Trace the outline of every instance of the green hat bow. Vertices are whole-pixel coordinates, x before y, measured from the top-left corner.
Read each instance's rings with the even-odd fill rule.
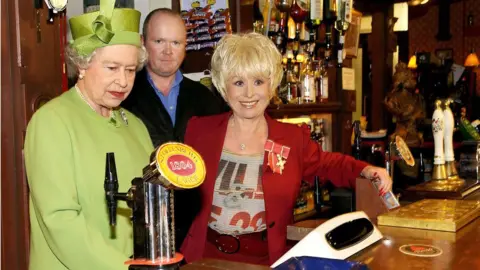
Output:
[[[111,45],[127,44],[141,47],[141,38],[139,32],[139,28],[141,13],[133,9],[115,9],[115,0],[100,0],[100,10],[96,12],[88,13],[73,17],[69,21],[73,40],[71,42],[73,47],[81,55],[90,55],[95,49]]]

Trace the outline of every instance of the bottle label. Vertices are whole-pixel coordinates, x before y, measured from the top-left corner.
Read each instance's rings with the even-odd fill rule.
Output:
[[[310,16],[311,20],[323,20],[323,0],[311,0]]]
[[[314,91],[315,87],[315,81],[313,76],[306,76],[304,80],[303,89],[303,99],[312,101],[314,100],[313,98],[315,95]]]
[[[326,77],[324,77],[320,79],[320,98],[325,99],[329,98],[328,97],[328,78]]]

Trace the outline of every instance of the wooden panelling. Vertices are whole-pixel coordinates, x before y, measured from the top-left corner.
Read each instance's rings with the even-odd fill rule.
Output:
[[[377,130],[386,127],[386,121],[385,110],[383,105],[383,101],[386,93],[390,87],[392,64],[392,54],[387,51],[388,44],[387,40],[388,34],[388,19],[393,12],[392,6],[384,5],[384,9],[374,12],[372,16],[372,33],[369,38],[369,44],[368,46],[372,64],[372,84],[371,101],[369,111],[367,112],[370,117],[371,126],[372,130]]]
[[[2,70],[1,108],[2,150],[2,179],[2,269],[21,270],[28,269],[29,245],[28,188],[26,182],[22,152],[26,126],[38,104],[61,93],[62,87],[62,65],[60,61],[60,37],[58,17],[53,24],[47,23],[48,11],[46,7],[36,10],[31,0],[1,0]]]

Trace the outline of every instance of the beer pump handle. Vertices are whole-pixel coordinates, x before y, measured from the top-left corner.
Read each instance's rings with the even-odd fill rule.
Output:
[[[104,186],[107,204],[109,215],[110,225],[112,226],[116,225],[116,220],[117,200],[116,196],[118,193],[119,186],[118,181],[114,153],[106,153],[106,162],[105,177]]]

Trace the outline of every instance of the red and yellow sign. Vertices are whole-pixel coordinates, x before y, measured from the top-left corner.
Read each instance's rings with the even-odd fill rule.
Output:
[[[197,187],[202,184],[205,178],[206,172],[205,164],[200,154],[190,147],[181,143],[171,142],[173,143],[165,143],[158,148],[156,155],[156,162],[158,170],[162,176],[174,186],[183,189],[189,189]]]

